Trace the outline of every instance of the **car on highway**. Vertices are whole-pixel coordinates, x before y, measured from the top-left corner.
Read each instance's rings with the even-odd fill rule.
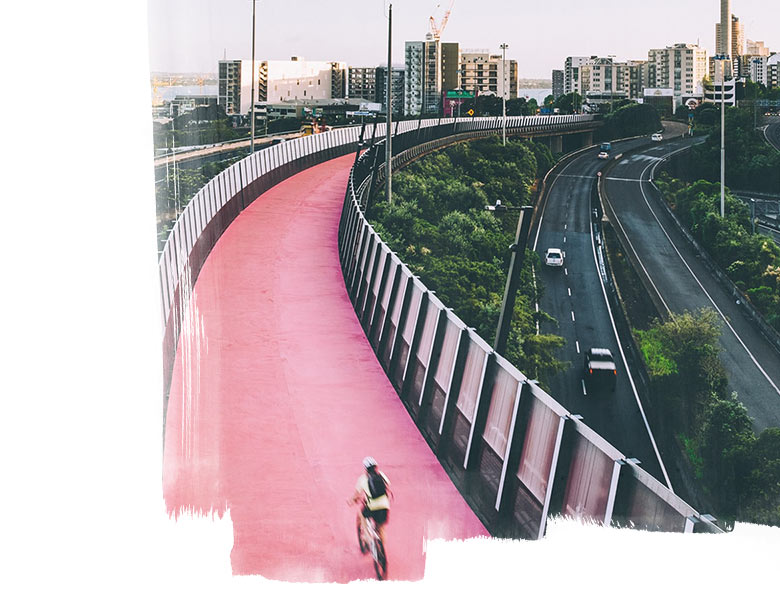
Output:
[[[587,349],[584,358],[584,367],[585,383],[588,390],[593,391],[604,389],[611,391],[615,391],[617,375],[616,366],[611,351],[605,348],[594,348]]]
[[[611,151],[611,143],[607,142],[602,142],[600,145],[599,150],[608,152]]]
[[[560,248],[548,248],[545,254],[545,264],[548,266],[563,267],[563,254]]]
[[[606,151],[603,150],[598,153],[598,159],[605,160],[607,160],[609,157],[609,153]]]
[[[655,142],[659,142],[663,140],[663,137],[661,133],[655,132],[657,133],[653,133],[651,137],[651,140]]]

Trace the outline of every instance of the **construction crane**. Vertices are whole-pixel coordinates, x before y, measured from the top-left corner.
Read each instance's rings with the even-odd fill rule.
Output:
[[[448,8],[445,12],[443,16],[439,25],[437,25],[434,16],[430,16],[429,19],[430,29],[434,39],[440,39],[443,32],[445,28],[455,0],[451,0]],[[442,5],[438,4],[437,9]]]

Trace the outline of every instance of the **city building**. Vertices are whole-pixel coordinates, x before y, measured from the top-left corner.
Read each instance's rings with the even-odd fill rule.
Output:
[[[555,101],[560,97],[564,95],[564,70],[552,70],[552,94]]]
[[[730,0],[721,0],[720,5],[720,22],[716,24],[716,30],[715,35],[716,39],[715,52],[716,55],[729,55],[732,47],[732,35],[731,26],[732,22],[731,17]]]
[[[518,82],[517,61],[506,58],[507,77],[504,83],[504,63],[502,54],[491,54],[486,50],[469,50],[461,52],[460,63],[460,89],[471,91],[478,95],[493,95],[502,96],[502,82],[506,85],[503,89],[507,99],[517,98],[518,92]]]
[[[193,111],[197,108],[215,108],[218,102],[218,96],[197,94],[195,95],[176,95],[169,105],[170,117],[176,117]]]
[[[432,34],[427,33],[424,41],[407,41],[405,44],[404,115],[436,115],[440,113],[443,92],[449,89],[457,89],[459,85],[458,67],[459,63],[459,44],[449,42],[442,42]]]
[[[704,91],[704,102],[715,102],[719,104],[722,102],[727,105],[732,106],[736,105],[736,92],[735,94],[737,79],[728,77],[732,63],[727,59],[713,61],[715,68],[714,76],[712,79],[712,86]]]
[[[344,98],[346,94],[346,78],[347,68],[345,63],[329,61],[306,61],[298,57],[293,57],[288,61],[255,61],[255,102],[289,102]],[[245,115],[251,111],[252,60],[221,60],[219,62],[218,101],[228,115],[238,114]]]
[[[587,65],[598,57],[595,56],[587,57],[580,56],[578,57],[567,57],[565,62],[564,73],[564,94],[575,93],[582,95],[584,90],[587,90],[587,81],[584,85],[581,71],[582,67]]]
[[[391,92],[392,94],[392,110],[393,114],[403,114],[404,106],[405,68],[393,67],[392,72]],[[376,68],[376,93],[374,100],[382,105],[382,110],[386,112],[386,80],[387,66],[381,66]]]
[[[770,51],[768,47],[766,47],[763,41],[754,41],[748,39],[746,42],[746,49],[745,54],[752,56],[763,56],[767,57],[770,56]]]
[[[652,49],[648,51],[647,72],[647,87],[654,89],[671,89],[675,98],[675,105],[679,106],[688,98],[692,97],[701,99],[703,94],[703,80],[708,75],[706,50],[696,45],[680,43],[661,49]]]
[[[346,97],[351,98],[363,98],[372,101],[376,98],[379,90],[376,78],[376,68],[368,67],[356,67],[350,66],[348,69],[348,79],[347,84]]]

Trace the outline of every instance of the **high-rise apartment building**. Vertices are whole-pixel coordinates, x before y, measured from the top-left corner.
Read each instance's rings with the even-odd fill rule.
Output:
[[[392,100],[392,110],[393,114],[403,114],[404,108],[404,91],[405,70],[402,68],[392,67],[392,74],[391,88]],[[387,69],[384,65],[376,68],[376,90],[375,101],[382,104],[383,111],[386,111],[386,79]]]
[[[555,101],[564,94],[564,70],[552,70],[552,94]]]
[[[406,42],[405,46],[404,115],[418,115],[422,114],[435,115],[440,113],[443,92],[450,89],[457,89],[459,85],[458,67],[459,63],[459,47],[457,43],[442,42],[428,32],[424,41]]]
[[[362,98],[373,102],[377,95],[376,68],[370,67],[356,67],[350,66],[348,69],[347,88],[346,95],[349,98]]]
[[[460,69],[460,88],[474,92],[478,95],[494,95],[501,96],[503,91],[507,99],[517,98],[518,90],[518,84],[517,61],[506,58],[506,80],[504,76],[504,62],[502,54],[491,54],[486,50],[474,50],[461,52]]]
[[[255,102],[285,102],[334,99],[346,97],[346,64],[342,62],[307,61],[294,56],[290,61],[255,61]],[[224,60],[219,62],[218,103],[225,107],[226,114],[249,114],[251,105],[252,60]]]
[[[575,92],[581,95],[588,89],[587,82],[583,82],[582,72],[581,71],[583,66],[587,66],[591,61],[596,59],[596,56],[586,57],[581,56],[577,57],[567,57],[565,62],[564,73],[564,95]],[[587,80],[587,73],[585,73],[586,77]]]
[[[708,72],[706,50],[694,44],[685,44],[681,43],[661,49],[651,49],[648,53],[648,88],[667,88],[673,90],[674,97],[689,96],[702,96],[702,81]]]

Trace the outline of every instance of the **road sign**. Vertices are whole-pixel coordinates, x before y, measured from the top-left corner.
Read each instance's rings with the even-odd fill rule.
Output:
[[[465,90],[450,90],[446,92],[446,98],[474,98],[474,92],[469,91]]]
[[[474,115],[474,111],[473,109],[469,109],[467,112],[467,113],[469,116],[473,116]]]

